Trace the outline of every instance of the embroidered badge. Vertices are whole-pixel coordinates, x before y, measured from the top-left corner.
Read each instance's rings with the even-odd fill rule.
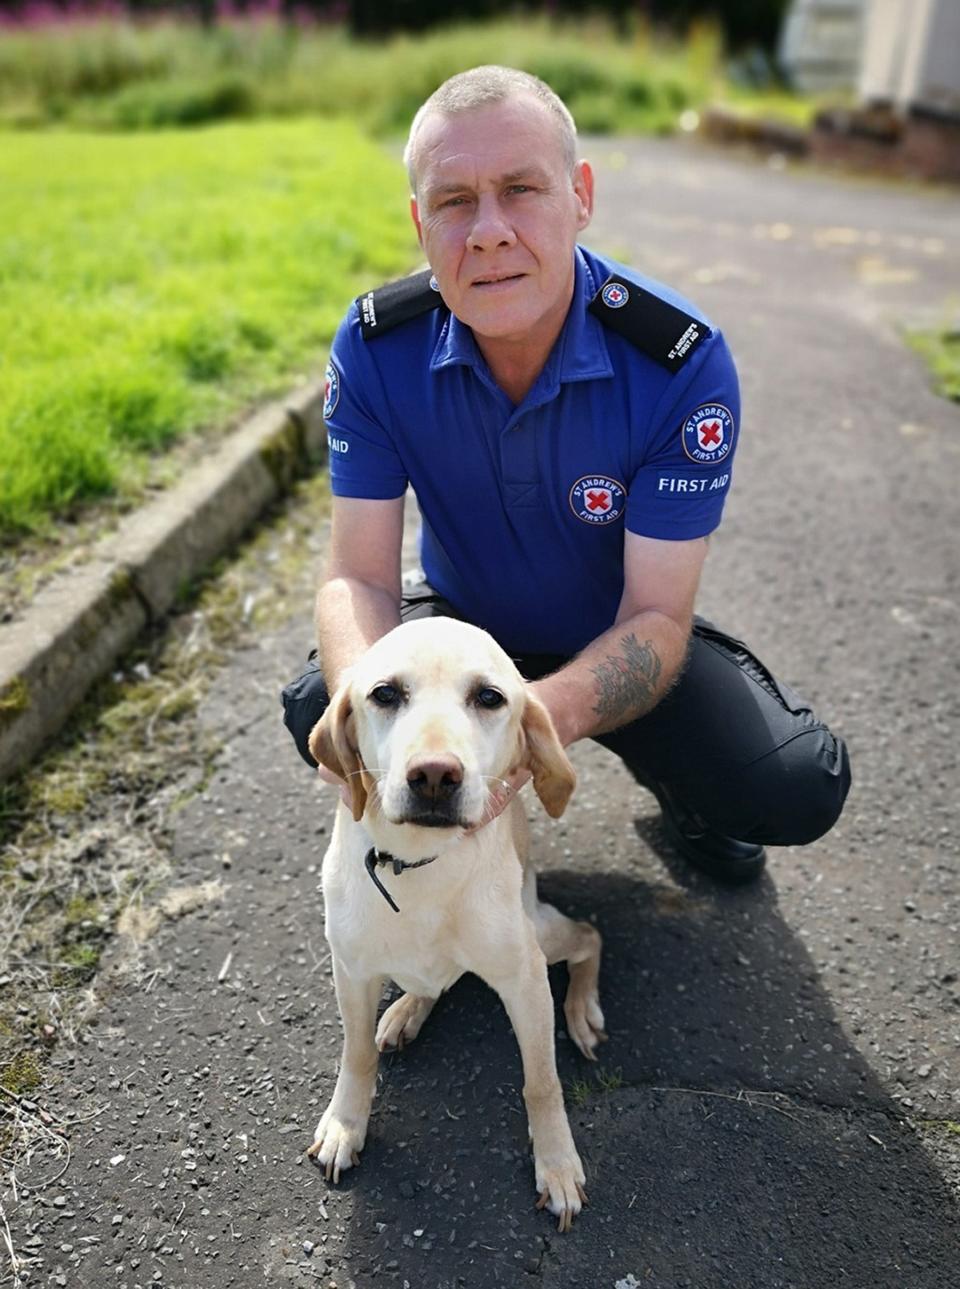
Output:
[[[622,516],[626,498],[625,487],[618,481],[604,476],[591,475],[582,477],[575,482],[570,491],[569,498],[570,506],[577,518],[588,524],[606,524],[614,521]]]
[[[725,406],[718,404],[706,404],[697,408],[686,420],[681,431],[683,449],[689,459],[701,465],[716,465],[726,459],[732,450],[735,430],[732,415]]]
[[[601,292],[601,298],[604,304],[613,309],[618,309],[624,306],[629,300],[629,291],[620,283],[614,281],[607,284]]]
[[[324,419],[330,418],[335,409],[339,400],[340,386],[340,378],[336,367],[332,360],[329,360],[326,368],[323,413]]]

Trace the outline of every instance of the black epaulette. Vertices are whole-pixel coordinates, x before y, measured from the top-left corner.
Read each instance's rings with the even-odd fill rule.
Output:
[[[628,279],[610,275],[587,308],[606,325],[625,337],[645,353],[673,373],[677,372],[711,333],[711,329],[704,323]]]
[[[358,297],[362,334],[365,340],[384,334],[399,325],[443,304],[432,274],[428,269],[383,286]]]

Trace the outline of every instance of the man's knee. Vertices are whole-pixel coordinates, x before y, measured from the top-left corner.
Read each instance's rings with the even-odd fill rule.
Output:
[[[849,758],[845,744],[824,726],[817,724],[745,769],[741,789],[750,798],[754,822],[750,836],[741,839],[782,846],[808,844],[825,835],[839,819],[851,782]]]
[[[281,695],[284,711],[284,723],[293,737],[299,754],[308,765],[315,769],[318,764],[309,751],[308,742],[310,733],[330,702],[317,659],[311,658],[306,669],[299,677],[284,688]]]

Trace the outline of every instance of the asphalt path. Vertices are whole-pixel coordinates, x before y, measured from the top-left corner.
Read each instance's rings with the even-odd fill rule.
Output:
[[[567,913],[594,919],[606,940],[602,992],[609,1031],[598,1078],[565,1037],[560,1009],[565,971],[554,970],[559,1060],[592,1203],[565,1237],[535,1208],[516,1045],[498,999],[472,978],[444,996],[415,1045],[382,1060],[380,1087],[362,1164],[333,1189],[301,1154],[333,1086],[340,1039],[317,882],[334,803],[299,762],[280,725],[277,693],[309,646],[311,610],[305,584],[302,611],[228,662],[201,714],[226,740],[214,777],[175,820],[175,887],[221,879],[223,896],[165,926],[141,948],[139,974],[116,972],[94,1031],[66,1062],[79,1100],[102,1108],[74,1133],[72,1166],[56,1186],[31,1196],[20,1216],[43,1255],[31,1284],[222,1289],[270,1284],[358,1286],[715,1289],[947,1289],[960,1283],[960,1000],[957,766],[960,412],[931,391],[925,369],[897,334],[902,325],[941,321],[960,296],[960,199],[955,195],[790,170],[676,141],[598,142],[598,212],[588,242],[687,292],[725,329],[740,365],[745,407],[734,489],[707,565],[700,609],[748,642],[849,740],[856,783],[841,823],[817,845],[773,852],[767,875],[753,887],[728,893],[688,872],[662,842],[655,804],[601,748],[575,748],[581,786],[562,822],[534,821],[542,890]]]

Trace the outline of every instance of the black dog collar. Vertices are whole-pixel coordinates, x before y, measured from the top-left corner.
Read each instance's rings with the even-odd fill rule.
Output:
[[[366,854],[364,862],[366,870],[376,886],[393,910],[399,913],[399,908],[376,874],[376,869],[378,865],[390,863],[393,867],[394,874],[399,875],[406,869],[415,869],[433,862],[438,856],[434,856],[411,862],[403,861],[386,852],[379,852],[375,847],[371,847]]]

